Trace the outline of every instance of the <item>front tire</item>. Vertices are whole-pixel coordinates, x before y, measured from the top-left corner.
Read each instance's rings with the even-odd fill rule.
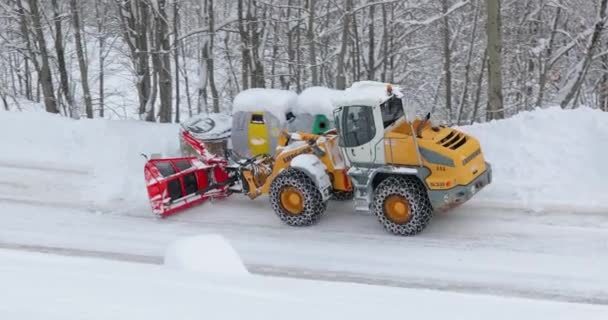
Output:
[[[280,219],[290,226],[308,226],[316,223],[327,207],[327,201],[324,201],[320,192],[314,182],[303,172],[294,168],[289,168],[278,175],[271,184],[269,198],[274,211]]]
[[[420,180],[415,177],[398,176],[394,176],[385,179],[378,185],[374,193],[372,209],[385,229],[396,235],[409,236],[415,235],[424,230],[431,219],[433,214],[433,210],[426,189]]]

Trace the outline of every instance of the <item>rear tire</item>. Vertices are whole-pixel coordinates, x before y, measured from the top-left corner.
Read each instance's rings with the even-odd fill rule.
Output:
[[[372,210],[383,225],[385,229],[396,235],[409,236],[415,235],[423,231],[432,218],[433,210],[426,189],[420,180],[415,177],[401,176],[392,176],[384,180],[379,184],[374,192]]]
[[[273,209],[277,215],[282,221],[291,226],[308,226],[316,223],[327,207],[327,201],[323,201],[322,195],[313,181],[303,172],[294,168],[288,168],[277,176],[271,184],[269,198]],[[292,203],[289,199],[295,199]]]

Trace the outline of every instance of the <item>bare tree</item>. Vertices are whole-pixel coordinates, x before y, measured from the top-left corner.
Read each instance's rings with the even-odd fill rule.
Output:
[[[579,65],[577,74],[575,79],[571,86],[567,89],[568,91],[561,103],[561,107],[565,108],[570,105],[574,98],[578,93],[584,80],[593,59],[593,56],[598,45],[600,37],[606,23],[606,12],[608,0],[601,0],[598,9],[597,20],[594,25],[594,30],[588,43],[586,53]]]
[[[474,18],[467,56],[467,60],[465,68],[464,82],[459,104],[458,109],[458,115],[456,123],[460,125],[467,98],[469,87],[471,67],[474,51],[475,45],[475,41],[477,37],[477,32],[479,17],[481,9],[479,0],[477,0],[475,4],[475,9]]]
[[[206,12],[208,16],[209,40],[209,47],[211,48],[207,59],[207,68],[209,85],[213,102],[213,112],[218,114],[219,110],[219,97],[215,82],[215,75],[214,56],[213,51],[215,40],[215,13],[213,5],[214,0],[207,0],[207,8]]]
[[[53,87],[53,81],[50,67],[48,50],[46,45],[46,41],[41,22],[41,16],[37,0],[29,0],[29,6],[31,19],[35,33],[35,37],[38,44],[38,48],[40,56],[41,63],[38,69],[39,78],[39,82],[43,92],[46,111],[52,113],[58,113],[60,112],[57,106],[57,102]],[[20,9],[24,8],[19,0]]]
[[[556,35],[558,31],[558,25],[562,11],[562,7],[559,3],[556,7],[556,9],[552,25],[552,28],[550,36],[544,56],[545,58],[543,63],[539,63],[540,65],[539,74],[540,72],[539,81],[539,87],[537,100],[535,105],[538,107],[542,107],[546,84],[548,75],[550,70],[552,66],[548,61],[553,53],[553,48],[555,40]]]
[[[490,120],[504,118],[503,94],[502,89],[502,40],[501,25],[500,0],[487,0],[487,24],[488,52],[488,94],[489,98],[487,114],[487,119]]]
[[[344,12],[342,28],[342,33],[340,50],[338,56],[337,66],[336,83],[336,88],[340,89],[344,89],[346,86],[346,69],[345,67],[346,61],[345,61],[348,48],[349,36],[349,30],[352,12],[353,0],[344,0]]]
[[[166,0],[157,0],[155,3],[153,0],[154,34],[155,51],[152,59],[154,71],[158,80],[158,85],[160,97],[159,120],[164,123],[172,121],[172,82],[170,54],[169,27],[169,21],[166,12],[166,8],[167,4]]]
[[[149,47],[148,43],[149,25],[150,21],[149,16],[149,7],[145,0],[137,0],[127,1],[115,0],[118,5],[118,13],[121,19],[121,23],[124,42],[128,45],[131,59],[134,67],[137,81],[136,85],[138,93],[139,103],[139,112],[140,118],[144,118],[149,109],[153,109],[153,104],[148,103],[152,99],[151,84],[151,78],[149,62]]]
[[[314,21],[315,17],[315,8],[316,0],[307,0],[308,20],[307,36],[309,55],[309,61],[311,72],[311,86],[318,86],[318,68],[316,58],[315,29],[315,25]]]
[[[65,51],[63,43],[62,18],[59,6],[57,0],[52,0],[53,13],[53,17],[55,28],[55,49],[57,56],[57,60],[61,83],[61,89],[68,105],[69,115],[74,118],[79,118],[78,112],[75,108],[69,86],[69,82],[65,59]]]
[[[448,11],[449,7],[448,0],[442,0],[443,30],[443,45],[445,85],[445,99],[447,114],[447,118],[448,122],[452,122],[452,73],[451,60],[452,54],[450,44],[450,28],[448,15]]]
[[[175,122],[178,123],[180,122],[180,91],[179,68],[180,70],[179,61],[179,45],[177,40],[179,36],[179,6],[178,1],[173,1],[173,20],[174,52],[175,76]]]
[[[79,66],[84,99],[85,103],[85,107],[87,118],[93,118],[93,114],[92,99],[89,87],[88,74],[88,67],[85,55],[83,48],[83,43],[81,33],[81,26],[79,9],[77,0],[70,0],[70,5],[71,9],[72,19],[74,30],[74,37],[76,50],[78,58],[78,62]]]
[[[106,51],[106,40],[108,36],[105,31],[108,13],[108,7],[106,1],[108,0],[95,0],[95,11],[97,30],[98,49],[99,79],[98,86],[99,94],[98,105],[100,117],[104,117],[105,113],[105,60],[109,51]]]

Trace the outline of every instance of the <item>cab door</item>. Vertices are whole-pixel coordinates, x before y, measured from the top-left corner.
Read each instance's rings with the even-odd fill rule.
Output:
[[[346,157],[352,165],[367,166],[384,164],[384,156],[383,131],[376,128],[383,128],[381,121],[382,121],[378,107],[366,106],[345,106],[336,110],[336,124],[340,137],[340,144]]]

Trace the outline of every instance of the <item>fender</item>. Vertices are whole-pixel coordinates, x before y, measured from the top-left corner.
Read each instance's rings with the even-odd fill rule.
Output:
[[[324,201],[329,199],[331,195],[332,189],[332,184],[328,175],[326,166],[314,155],[310,154],[302,154],[297,156],[291,161],[290,166],[299,170],[305,173],[308,177],[312,179],[319,190],[321,194]]]

